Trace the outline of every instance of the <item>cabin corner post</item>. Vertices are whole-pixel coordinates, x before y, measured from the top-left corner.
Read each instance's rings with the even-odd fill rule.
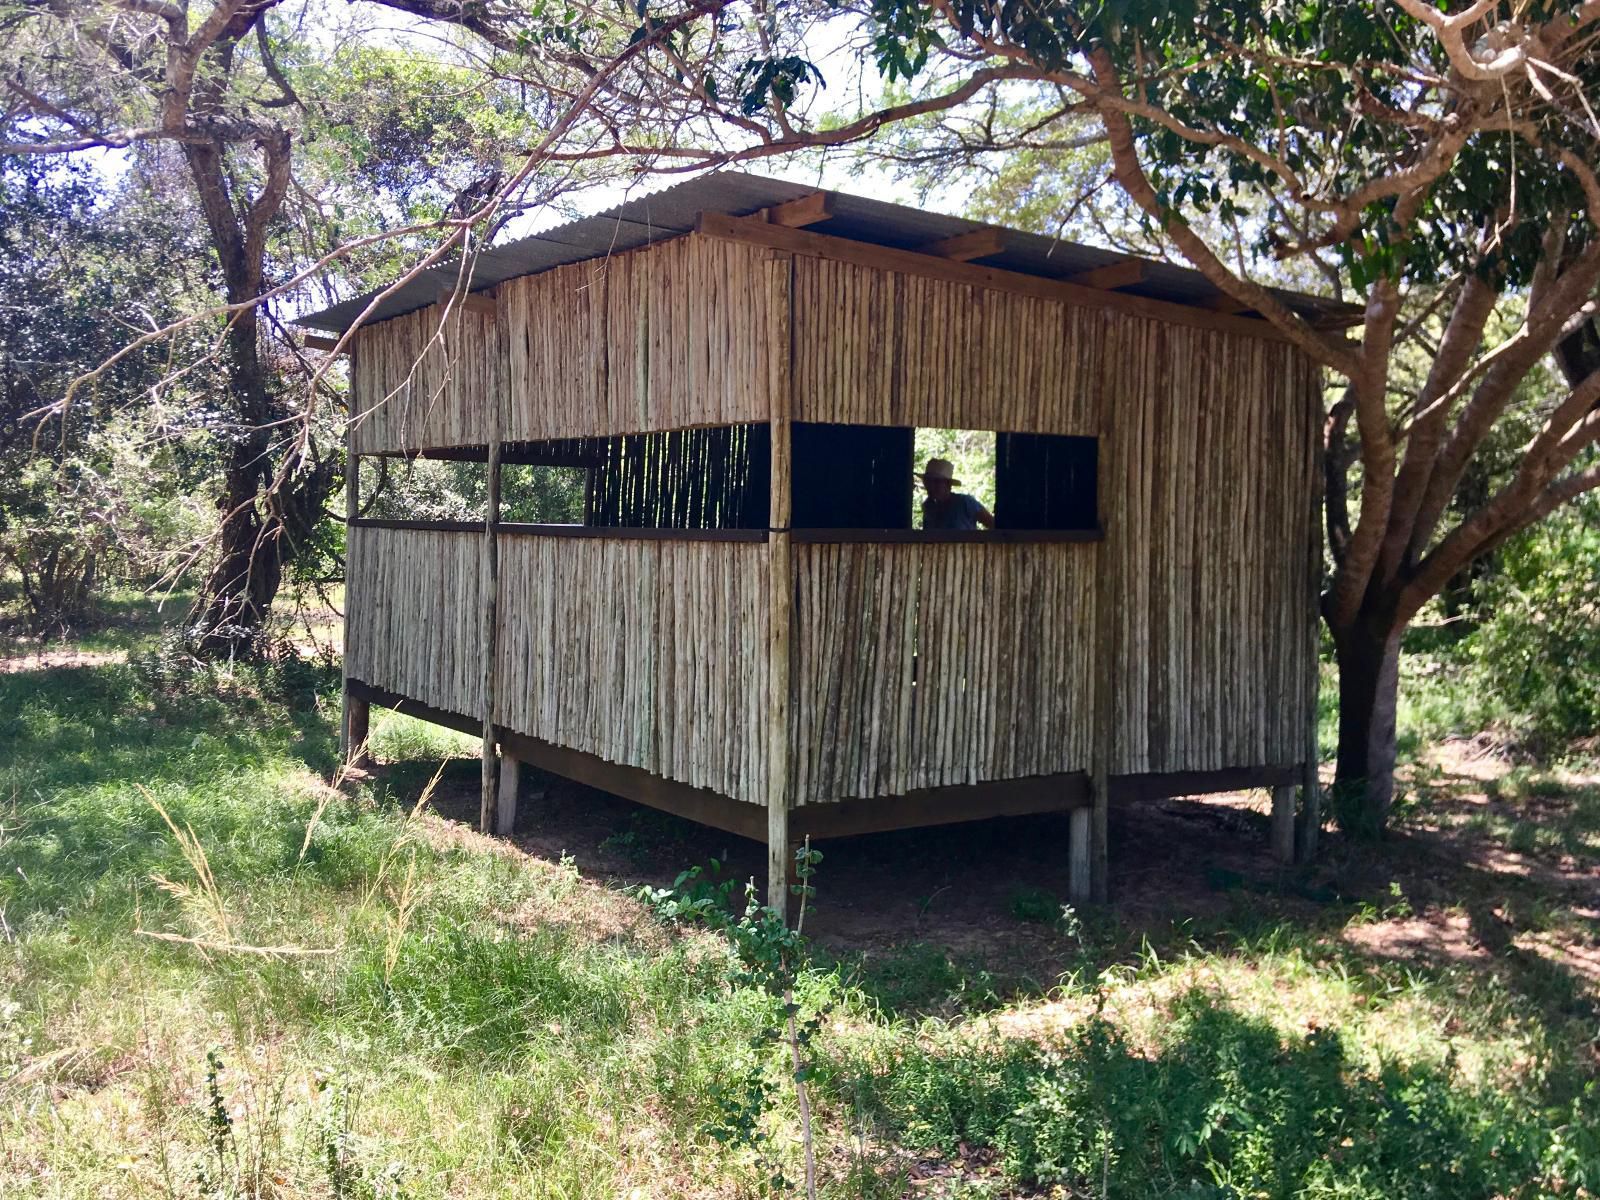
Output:
[[[791,467],[793,259],[788,255],[775,255],[765,263],[771,320],[768,381],[771,470],[768,526],[767,753],[767,768],[764,792],[767,809],[768,905],[787,921],[789,886],[793,863],[790,841],[791,789],[789,775],[791,659],[791,632],[794,604],[793,550],[790,531]]]
[[[481,634],[483,727],[481,752],[482,766],[480,830],[485,833],[495,833],[502,819],[497,801],[499,766],[497,759],[497,739],[494,724],[496,663],[497,655],[498,532],[500,513],[501,443],[497,421],[487,452],[488,463],[486,509],[481,587],[482,630]],[[509,816],[509,824],[515,825],[514,807]]]
[[[366,756],[370,714],[368,700],[352,694],[349,664],[350,628],[355,613],[350,600],[356,589],[352,570],[351,540],[355,521],[359,515],[359,456],[355,448],[355,381],[352,371],[351,390],[351,406],[345,430],[345,535],[344,558],[345,569],[344,622],[341,638],[341,705],[339,735],[340,763],[348,767],[360,765]]]
[[[1309,459],[1308,574],[1308,678],[1306,682],[1306,745],[1302,793],[1294,855],[1299,862],[1305,863],[1315,859],[1322,821],[1321,809],[1319,737],[1321,620],[1321,594],[1324,568],[1323,511],[1324,448],[1322,437],[1322,394],[1320,369],[1308,362],[1305,367],[1309,396],[1306,406],[1312,416]]]
[[[1117,657],[1115,640],[1117,600],[1113,567],[1113,550],[1116,525],[1110,479],[1119,474],[1102,469],[1097,473],[1096,517],[1102,533],[1091,561],[1094,565],[1094,660],[1091,673],[1093,698],[1091,756],[1089,775],[1091,807],[1086,821],[1069,826],[1069,834],[1081,836],[1087,842],[1081,868],[1079,852],[1072,848],[1070,866],[1084,872],[1086,879],[1068,879],[1075,901],[1107,902],[1109,897],[1108,868],[1108,820],[1111,766],[1114,748]],[[1115,409],[1112,390],[1105,377],[1103,357],[1098,419],[1099,459],[1102,464],[1112,464],[1115,444]]]

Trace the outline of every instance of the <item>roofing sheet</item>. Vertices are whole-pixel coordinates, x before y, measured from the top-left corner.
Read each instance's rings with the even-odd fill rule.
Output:
[[[471,290],[481,290],[503,281],[688,233],[702,210],[740,216],[818,191],[816,187],[731,171],[717,171],[627,201],[608,210],[481,252],[473,270]],[[817,233],[906,249],[989,227],[1004,233],[1004,252],[981,259],[983,265],[1045,278],[1061,279],[1093,268],[1131,260],[1134,256],[846,193],[834,191],[830,218],[807,227]],[[1158,261],[1141,259],[1146,269],[1142,282],[1118,290],[1183,304],[1206,305],[1219,296],[1218,290],[1197,271]],[[368,320],[382,320],[434,304],[442,287],[455,284],[456,267],[447,264],[422,273],[382,300]],[[381,289],[299,318],[297,324],[340,333],[354,323]],[[1272,288],[1290,306],[1309,313],[1344,313],[1349,307],[1324,298]]]

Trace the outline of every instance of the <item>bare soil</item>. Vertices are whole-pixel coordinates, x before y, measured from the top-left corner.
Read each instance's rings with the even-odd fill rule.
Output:
[[[1124,806],[1109,814],[1110,911],[1077,914],[1128,949],[1178,950],[1283,921],[1309,928],[1363,956],[1568,974],[1576,988],[1600,996],[1600,863],[1593,854],[1517,853],[1495,838],[1483,817],[1498,805],[1493,785],[1511,769],[1504,759],[1469,742],[1439,747],[1409,784],[1416,799],[1381,846],[1353,846],[1335,832],[1326,832],[1319,861],[1309,868],[1281,869],[1269,855],[1266,793],[1240,793]],[[962,973],[1003,994],[1044,993],[1073,965],[1079,947],[1069,922],[1057,920],[1067,892],[1066,817],[1039,815],[820,842],[817,894],[805,930],[824,951],[865,963],[920,947],[960,964]],[[617,887],[669,886],[683,869],[717,860],[723,878],[763,880],[765,847],[570,782],[529,771],[513,846],[530,857],[554,864],[566,854],[590,881]],[[470,826],[477,817],[476,762],[447,773],[433,801],[441,817]],[[1519,803],[1516,819],[1561,821],[1563,798],[1548,796]],[[1573,788],[1600,784],[1598,777],[1574,776]]]

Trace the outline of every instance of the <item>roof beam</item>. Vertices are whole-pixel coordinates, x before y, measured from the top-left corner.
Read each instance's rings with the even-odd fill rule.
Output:
[[[303,334],[302,341],[304,348],[328,352],[335,352],[339,346],[339,339],[313,334]]]
[[[1218,312],[1234,314],[1253,311],[1251,306],[1243,304],[1228,294],[1220,292],[1201,302],[1205,307]]]
[[[476,293],[470,292],[458,293],[455,288],[448,285],[441,285],[437,301],[440,306],[452,303],[461,310],[487,316],[495,316],[498,310],[494,297],[485,293]]]
[[[1131,259],[1105,265],[1068,276],[1064,281],[1079,286],[1110,290],[1133,285],[1144,281],[1148,275],[1147,264]]]
[[[833,193],[826,191],[819,191],[764,209],[768,223],[791,228],[798,228],[817,223],[831,217],[833,208]]]
[[[981,229],[922,245],[917,248],[918,252],[954,261],[963,262],[1002,253],[1007,248],[1000,229]]]

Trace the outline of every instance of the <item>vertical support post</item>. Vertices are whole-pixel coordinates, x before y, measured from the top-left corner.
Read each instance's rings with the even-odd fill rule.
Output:
[[[497,783],[496,736],[493,720],[495,705],[495,671],[497,639],[498,533],[500,502],[500,471],[501,443],[496,419],[493,439],[488,446],[488,470],[481,603],[483,624],[481,632],[483,721],[482,748],[482,790],[480,810],[480,830],[485,833],[493,832],[497,826],[496,787]]]
[[[500,761],[496,824],[495,832],[498,836],[509,837],[515,829],[519,796],[521,760],[508,749],[502,749]]]
[[[1069,876],[1068,891],[1069,899],[1075,904],[1083,904],[1092,900],[1092,812],[1090,807],[1081,806],[1071,811],[1069,817]]]
[[[1320,809],[1320,784],[1314,734],[1311,752],[1305,765],[1299,821],[1297,856],[1299,862],[1311,862],[1316,856],[1322,819]]]
[[[1315,858],[1321,825],[1318,730],[1320,702],[1321,594],[1324,574],[1323,511],[1324,448],[1322,437],[1322,394],[1316,369],[1307,365],[1312,415],[1310,422],[1309,507],[1307,541],[1309,627],[1307,632],[1306,745],[1296,855],[1300,862],[1310,862]]]
[[[792,367],[792,256],[776,255],[766,265],[770,309],[772,316],[772,343],[769,347],[769,389],[770,474],[768,552],[768,726],[765,791],[768,822],[768,905],[787,920],[789,879],[792,862],[789,840],[789,745],[791,636],[794,590],[792,546],[790,542]]]
[[[1109,481],[1123,479],[1123,473],[1110,468],[1115,445],[1115,409],[1112,391],[1102,383],[1098,424],[1097,519],[1103,535],[1095,548],[1095,635],[1090,783],[1092,807],[1088,814],[1089,897],[1102,904],[1109,900],[1108,841],[1109,783],[1114,745],[1117,667],[1115,614],[1119,611],[1113,571],[1113,538],[1116,524]],[[1071,849],[1074,861],[1078,851]]]
[[[1271,788],[1270,842],[1274,859],[1282,865],[1292,865],[1296,857],[1296,800],[1297,788],[1293,785],[1284,785]]]
[[[369,737],[370,707],[366,699],[346,693],[346,734],[349,749],[345,762],[352,767],[364,766],[368,758],[367,745]]]
[[[340,763],[356,766],[355,760],[362,755],[367,736],[369,713],[367,701],[353,699],[351,695],[349,665],[350,626],[354,611],[351,601],[355,590],[350,551],[353,523],[359,515],[359,457],[354,449],[354,428],[358,399],[355,389],[355,375],[352,369],[350,410],[345,430],[345,567],[344,622],[341,634],[341,706],[339,738]],[[360,736],[354,736],[353,730],[357,717],[356,706],[360,709]]]

